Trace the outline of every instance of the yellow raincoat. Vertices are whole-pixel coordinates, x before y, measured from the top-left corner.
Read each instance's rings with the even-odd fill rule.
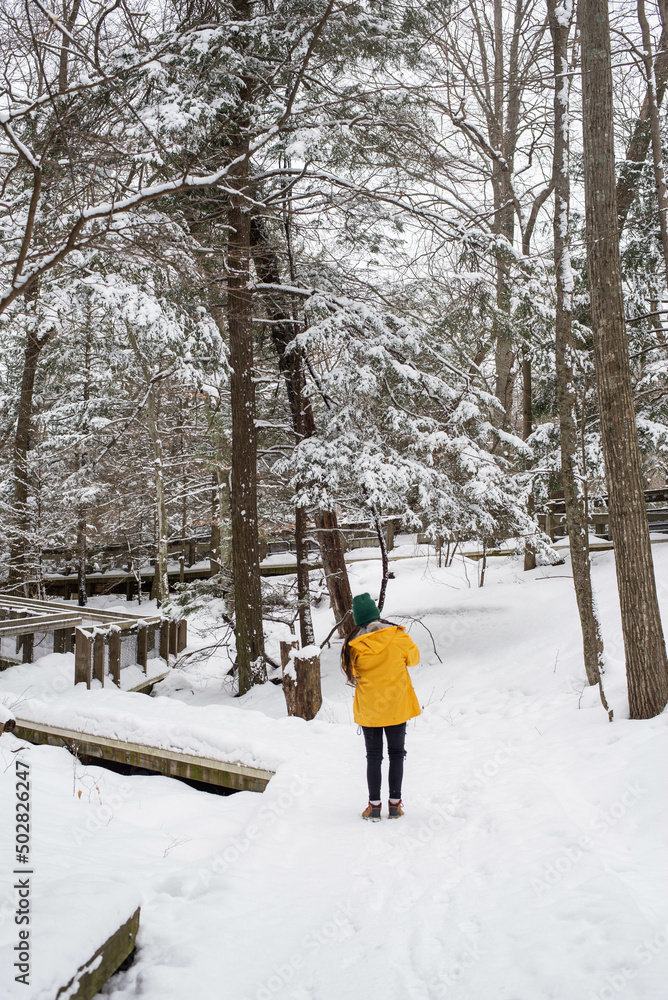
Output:
[[[360,726],[381,727],[400,724],[422,713],[407,668],[418,664],[420,657],[419,649],[401,626],[390,626],[378,630],[365,633],[349,642],[350,660],[356,680],[356,687],[353,708],[355,722]]]

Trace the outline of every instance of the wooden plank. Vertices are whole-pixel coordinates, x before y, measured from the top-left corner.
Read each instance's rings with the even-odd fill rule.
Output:
[[[75,640],[75,685],[84,681],[89,689],[91,682],[92,652],[92,636],[81,628],[77,628]]]
[[[0,625],[0,638],[39,632],[56,631],[62,629],[63,625],[68,625],[73,628],[82,624],[82,618],[78,616],[58,616],[21,618],[11,624]]]
[[[93,645],[93,677],[101,682],[104,687],[105,661],[105,649],[106,643],[104,634],[99,632],[94,636]]]
[[[118,612],[87,607],[83,609],[73,607],[71,602],[57,601],[46,601],[13,597],[9,595],[0,595],[0,605],[12,608],[30,608],[42,613],[65,613],[82,617],[92,621],[97,620],[105,622],[131,623],[135,626],[138,621],[146,621],[152,623],[160,621],[160,615],[153,614],[146,616],[132,612]],[[51,578],[47,578],[44,584],[48,585]]]
[[[175,621],[169,621],[169,653],[175,657],[178,655],[178,623]]]
[[[56,998],[67,998],[67,1000],[90,1000],[98,994],[102,987],[131,953],[134,949],[139,925],[140,908],[137,908],[133,915],[107,940],[75,974],[67,984],[59,989]],[[102,906],[105,901],[100,900]]]
[[[143,693],[150,694],[155,684],[157,684],[168,676],[172,672],[169,670],[157,675],[149,677],[138,685],[127,690],[133,693]]]
[[[120,687],[121,653],[121,631],[114,630],[109,633],[109,671],[113,681],[116,686]]]
[[[143,669],[146,674],[147,671],[148,649],[147,639],[148,641],[148,630],[146,626],[139,626],[137,634],[137,662]]]
[[[237,790],[263,791],[274,772],[245,765],[196,756],[74,731],[17,718],[15,734],[18,738],[34,743],[77,748],[77,754],[96,758],[102,763],[106,760],[141,768],[168,776],[196,780],[219,787],[225,787]]]

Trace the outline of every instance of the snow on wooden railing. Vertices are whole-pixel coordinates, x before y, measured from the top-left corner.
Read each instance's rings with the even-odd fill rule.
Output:
[[[159,656],[168,665],[171,657],[176,658],[187,644],[187,622],[174,620],[160,614],[140,617],[129,613],[87,607],[74,609],[65,603],[34,600],[0,595],[0,668],[23,662],[33,662],[39,647],[44,647],[48,637],[48,648],[39,649],[39,655],[49,652],[75,652],[75,670],[74,683],[84,682],[90,688],[93,678],[104,684],[105,675],[109,675],[116,686],[121,687],[121,667],[135,664],[147,676],[149,660]],[[141,679],[135,688],[142,689]],[[15,648],[10,651],[9,640]]]

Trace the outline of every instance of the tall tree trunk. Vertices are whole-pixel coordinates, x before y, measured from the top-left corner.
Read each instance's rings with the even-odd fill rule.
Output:
[[[15,588],[22,583],[26,583],[28,574],[27,555],[27,539],[30,529],[28,506],[29,480],[28,457],[35,380],[40,354],[48,338],[40,338],[29,328],[27,335],[13,452],[14,504],[14,526],[15,534],[10,549],[9,586]]]
[[[303,357],[300,351],[287,351],[287,347],[294,337],[295,330],[294,321],[286,312],[277,307],[272,312],[271,337],[279,362],[279,369],[285,382],[293,429],[297,440],[314,435],[316,431],[314,414],[309,401],[304,392],[305,380]],[[352,606],[352,596],[344,553],[343,536],[339,528],[336,512],[332,511],[317,511],[314,516],[319,546],[332,609],[336,620],[342,622],[338,632],[343,639],[355,626],[349,613]],[[254,264],[259,278],[264,284],[280,284],[281,280],[277,256],[270,244],[266,229],[261,219],[253,218],[251,225]]]
[[[609,498],[610,524],[615,550],[615,562],[620,603],[631,719],[649,718],[661,713],[668,700],[668,664],[658,604],[644,497],[626,336],[617,226],[610,33],[607,0],[579,0],[578,8],[582,53],[583,125],[586,232],[595,362],[603,450]]]
[[[571,25],[556,15],[558,0],[548,0],[549,24],[552,38],[555,81],[553,175],[555,199],[553,229],[556,286],[555,359],[560,430],[561,473],[574,584],[582,634],[585,669],[589,685],[600,683],[603,661],[603,644],[594,605],[591,581],[587,520],[576,478],[578,444],[576,402],[571,361],[572,345],[572,300],[574,287],[570,256],[568,231],[570,200],[569,171],[569,90],[568,39]]]
[[[77,577],[78,605],[82,607],[86,605],[88,600],[87,573],[87,508],[84,500],[80,499],[78,508],[77,529]],[[78,452],[78,466],[80,472],[86,468],[87,460],[85,437],[88,431],[88,405],[90,393],[91,338],[89,329],[87,329],[84,346],[84,372],[83,397],[84,411],[81,428],[84,439],[81,447]]]
[[[494,220],[493,231],[497,236],[505,238],[512,248],[515,234],[515,213],[512,185],[515,145],[517,141],[520,91],[516,77],[519,39],[522,28],[523,4],[516,0],[514,23],[510,41],[508,65],[506,69],[504,10],[503,0],[494,0],[494,73],[492,82],[493,112],[489,127],[491,143],[496,155],[492,165],[492,186],[494,202]],[[499,426],[509,427],[511,419],[513,392],[512,368],[515,360],[510,315],[511,308],[510,267],[511,253],[501,246],[497,251],[496,268],[496,312],[494,322],[495,350],[495,394],[503,406],[503,413],[493,413],[493,421]]]
[[[255,385],[253,375],[252,295],[250,289],[250,208],[246,199],[249,193],[249,158],[248,121],[243,111],[250,98],[248,87],[244,86],[241,93],[236,135],[231,155],[240,161],[230,170],[229,185],[236,192],[229,197],[227,219],[229,229],[227,263],[227,322],[230,346],[232,435],[231,476],[231,524],[232,530],[236,644],[239,685],[239,693],[244,695],[254,684],[266,681],[262,608],[257,500],[257,439]],[[242,18],[249,17],[249,4],[244,0],[238,0],[234,7]]]

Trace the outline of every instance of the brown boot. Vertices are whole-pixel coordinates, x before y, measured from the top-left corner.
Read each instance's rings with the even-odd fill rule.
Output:
[[[402,806],[402,800],[400,800],[396,803],[388,802],[389,814],[389,818],[398,818],[404,815],[404,812]]]
[[[380,821],[381,817],[381,804],[373,805],[370,801],[369,804],[362,814],[362,818],[374,822]]]

